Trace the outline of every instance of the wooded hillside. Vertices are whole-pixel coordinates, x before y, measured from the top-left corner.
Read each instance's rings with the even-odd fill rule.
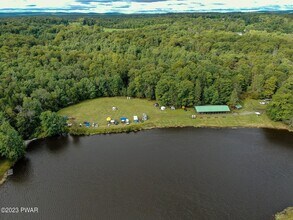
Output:
[[[176,14],[170,15],[94,16],[30,17],[0,18],[0,110],[9,124],[25,139],[31,138],[47,132],[43,130],[41,113],[47,111],[56,111],[66,106],[88,99],[105,96],[130,96],[157,100],[164,105],[187,106],[209,104],[235,104],[246,95],[256,99],[261,98],[273,99],[269,107],[269,114],[272,119],[292,123],[293,119],[293,86],[292,82],[293,72],[292,62],[293,48],[293,15],[279,14],[236,14]],[[58,117],[54,113],[46,112],[47,117]],[[55,119],[59,122],[63,123],[63,119]],[[8,156],[0,151],[1,156]]]

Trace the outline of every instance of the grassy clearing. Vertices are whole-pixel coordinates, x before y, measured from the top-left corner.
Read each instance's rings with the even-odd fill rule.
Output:
[[[276,214],[275,216],[275,220],[293,220],[293,207],[290,207],[281,212]]]
[[[4,159],[0,157],[0,185],[2,181],[2,179],[3,179],[6,172],[13,164],[13,162],[9,160],[5,159]]]
[[[103,31],[105,32],[109,32],[110,33],[116,31],[127,31],[134,30],[136,29],[128,28],[119,28],[121,29],[117,28],[105,28],[104,26]]]
[[[260,100],[246,99],[244,102],[243,107],[244,108],[236,112],[240,113],[243,112],[248,112],[253,111],[253,112],[257,111],[263,113],[265,112],[267,105],[263,105],[259,104]]]
[[[175,110],[167,109],[166,111],[162,111],[152,105],[156,102],[143,99],[131,99],[129,100],[124,97],[115,97],[113,98],[100,98],[86,101],[63,109],[59,111],[59,114],[65,116],[74,117],[73,125],[70,130],[72,134],[92,134],[103,133],[124,132],[133,131],[151,128],[174,127],[183,127],[187,126],[200,127],[262,127],[284,129],[288,129],[288,127],[283,123],[271,121],[265,114],[266,105],[260,105],[259,101],[247,99],[243,104],[243,109],[232,112],[234,113],[225,114],[197,115],[197,119],[191,119],[191,115],[195,113],[194,109],[190,108],[186,111],[179,109]],[[132,121],[134,114],[141,118],[143,113],[145,113],[149,116],[149,120],[145,122],[136,124],[132,122],[129,126],[123,124],[107,126],[106,118],[109,116],[114,119],[119,120],[123,115]],[[97,128],[81,128],[77,125],[85,121],[98,123],[99,127]],[[262,115],[258,116],[253,113],[256,111],[261,111]],[[117,107],[118,111],[112,111],[113,106]]]

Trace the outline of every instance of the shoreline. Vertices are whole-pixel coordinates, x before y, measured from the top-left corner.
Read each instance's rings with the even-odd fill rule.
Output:
[[[288,127],[283,127],[265,126],[259,125],[261,126],[253,126],[255,125],[247,126],[232,126],[234,125],[229,126],[203,125],[205,126],[199,125],[191,125],[159,126],[138,126],[134,125],[136,126],[128,126],[115,128],[97,128],[99,129],[91,128],[77,128],[69,129],[68,135],[69,134],[75,136],[89,136],[94,135],[113,134],[126,133],[143,131],[146,130],[159,129],[180,128],[205,128],[220,129],[224,129],[228,128],[233,129],[240,129],[244,128],[248,129],[252,128],[263,129],[269,129],[282,130],[290,132],[293,132],[293,130]]]
[[[4,185],[4,183],[7,179],[7,174],[5,173],[0,181],[0,187],[3,183]]]
[[[69,135],[78,136],[91,136],[96,135],[117,134],[135,132],[155,129],[188,128],[202,128],[223,129],[227,128],[234,129],[239,129],[244,128],[251,129],[249,128],[266,129],[271,129],[282,130],[290,132],[293,132],[293,130],[290,130],[289,127],[285,128],[281,127],[267,126],[210,126],[212,125],[198,126],[196,125],[192,126],[188,125],[184,126],[180,125],[176,126],[139,126],[142,124],[138,124],[136,125],[132,125],[123,127],[113,128],[105,127],[107,128],[90,129],[92,128],[81,128],[77,127],[77,128],[70,129],[68,133]],[[5,180],[6,182],[8,176],[7,176],[6,172],[3,175],[2,179],[0,179],[0,186],[5,183]],[[26,147],[32,142],[37,140],[41,138],[33,138],[35,139],[25,141]],[[6,171],[9,169],[14,166],[15,162],[13,162],[8,168]],[[71,130],[75,129],[75,131]]]
[[[9,169],[13,167],[16,162],[17,161],[11,162],[13,161],[9,161],[7,160],[9,164],[9,166],[4,170],[6,171],[2,174],[2,178],[0,180],[0,188],[2,184],[4,184],[8,177],[7,172]]]
[[[11,163],[7,169],[5,169],[5,173],[3,175],[2,173],[2,178],[0,180],[0,186],[5,183],[6,179],[7,181],[8,174],[7,176],[7,171],[14,166],[17,161],[13,161],[15,162],[9,162]],[[29,140],[25,140],[24,143],[25,147],[26,147],[32,142],[39,139],[40,138],[36,138]]]

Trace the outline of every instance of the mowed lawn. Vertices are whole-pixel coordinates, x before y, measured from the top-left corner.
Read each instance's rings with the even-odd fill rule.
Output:
[[[197,115],[196,119],[192,119],[191,115],[196,114],[194,109],[190,108],[186,111],[180,109],[172,110],[168,107],[164,112],[154,106],[155,101],[150,101],[143,99],[128,99],[125,97],[112,97],[110,98],[101,98],[85,101],[80,103],[63,109],[59,111],[60,115],[76,118],[73,120],[75,127],[86,121],[92,123],[98,123],[99,127],[97,128],[87,128],[98,131],[107,129],[107,123],[106,118],[110,117],[120,122],[120,117],[127,117],[131,121],[131,125],[135,124],[133,121],[133,116],[137,115],[140,119],[145,112],[149,117],[149,120],[138,125],[142,128],[165,127],[182,127],[186,126],[203,127],[207,126],[210,127],[262,127],[288,129],[283,123],[271,121],[265,114],[265,110],[266,106],[259,104],[259,101],[255,100],[246,100],[243,105],[243,109],[234,111],[228,114],[221,114]],[[120,124],[118,125],[111,125],[111,131],[115,128],[119,129],[130,125]],[[258,111],[262,112],[261,116],[257,116],[253,111]],[[116,107],[119,109],[113,112],[112,107]]]
[[[154,125],[166,124],[171,125],[174,123],[178,124],[183,122],[185,123],[191,120],[191,114],[195,114],[194,110],[185,111],[181,109],[173,111],[175,110],[168,109],[164,111],[159,110],[159,108],[154,107],[155,101],[150,101],[143,99],[128,99],[125,97],[116,97],[112,98],[101,98],[85,101],[76,105],[71,106],[61,110],[58,114],[62,115],[75,118],[76,123],[82,123],[85,121],[98,123],[99,127],[107,127],[107,123],[106,118],[109,117],[116,120],[120,121],[120,117],[127,117],[133,124],[133,116],[138,116],[141,120],[143,113],[148,114],[149,120],[143,123],[146,125]],[[111,107],[117,107],[118,110],[113,111]],[[117,127],[126,125],[119,124]]]

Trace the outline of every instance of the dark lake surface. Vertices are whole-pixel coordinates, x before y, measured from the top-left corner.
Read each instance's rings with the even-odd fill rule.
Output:
[[[158,219],[241,220],[253,220],[272,219],[273,214],[289,206],[293,206],[293,133],[285,131],[262,129],[229,129],[186,128],[182,129],[161,129],[125,134],[102,135],[86,137],[67,137],[53,138],[34,142],[29,147],[26,157],[18,162],[14,168],[14,175],[9,177],[7,182],[0,187],[0,207],[38,207],[38,214],[0,214],[0,219],[43,219],[47,220],[68,219],[121,219],[132,220],[147,219],[154,220]]]

